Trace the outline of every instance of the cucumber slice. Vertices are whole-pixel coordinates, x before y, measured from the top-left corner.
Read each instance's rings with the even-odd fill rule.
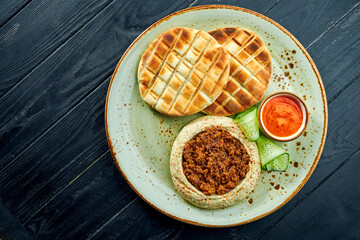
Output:
[[[256,142],[259,150],[260,159],[262,167],[266,169],[266,165],[279,156],[285,153],[285,150],[283,149],[279,146],[263,135],[259,137]]]
[[[235,116],[235,119],[241,118],[251,112],[257,109],[257,108],[255,105],[251,107],[246,110],[239,113]]]
[[[287,153],[285,153],[277,157],[272,161],[266,165],[266,169],[269,171],[273,170],[278,171],[286,171],[288,167],[289,161],[289,154]]]
[[[236,122],[244,133],[246,137],[247,137],[249,141],[256,141],[259,137],[259,125],[257,119],[257,108],[258,107],[254,106],[244,111],[239,113],[234,119],[234,122]]]

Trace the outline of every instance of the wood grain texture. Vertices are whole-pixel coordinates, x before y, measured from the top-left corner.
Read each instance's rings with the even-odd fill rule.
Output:
[[[157,211],[150,206],[138,197],[136,198],[110,219],[100,228],[89,237],[89,239],[161,239],[174,239],[175,235],[184,227],[180,223],[173,219],[171,219]],[[123,227],[119,228],[119,222],[113,220],[116,218],[122,219]],[[150,214],[142,214],[145,212],[150,212]]]
[[[348,216],[345,222],[352,221],[355,227],[360,228],[355,207],[349,200],[358,199],[359,191],[350,196],[350,190],[340,189],[338,194],[326,190],[339,179],[344,179],[341,171],[349,172],[347,166],[359,158],[358,154],[360,143],[357,137],[360,131],[357,121],[360,117],[359,112],[353,112],[353,105],[359,104],[359,75],[356,63],[360,54],[358,44],[359,34],[359,9],[352,1],[303,4],[293,1],[282,1],[263,4],[247,1],[235,3],[260,12],[264,11],[276,18],[299,38],[303,37],[320,71],[329,97],[329,131],[323,155],[313,175],[299,194],[284,207],[267,217],[247,225],[229,228],[211,229],[192,226],[178,222],[156,211],[139,198],[126,183],[116,168],[107,149],[103,121],[104,99],[110,75],[121,54],[135,37],[147,26],[161,17],[186,6],[182,3],[175,4],[164,1],[159,4],[132,2],[125,6],[118,2],[113,2],[76,34],[44,61],[12,90],[4,103],[0,101],[0,122],[3,126],[0,130],[0,197],[15,216],[10,216],[19,221],[30,234],[37,239],[129,239],[133,236],[139,239],[180,239],[197,238],[202,239],[233,238],[237,239],[276,238],[277,232],[283,237],[281,230],[288,227],[289,218],[292,224],[303,224],[309,228],[294,226],[294,233],[301,234],[316,231],[310,223],[316,219],[327,233],[319,236],[334,237],[337,233],[333,224],[340,223],[340,230],[350,230],[349,237],[357,233],[354,227],[347,228],[341,222],[331,221],[334,217]],[[327,202],[323,201],[319,212],[318,205],[310,205],[320,197],[332,196],[334,201],[329,206],[336,207],[336,203],[341,203],[337,212],[320,215],[325,209]],[[195,1],[192,5],[212,3],[208,1]],[[298,214],[303,214],[300,223],[296,222]],[[306,21],[297,21],[302,16],[306,16]],[[353,186],[343,180],[344,186]],[[286,230],[293,238],[298,236]],[[355,175],[359,172],[351,165]],[[293,16],[289,19],[283,11]],[[355,211],[349,213],[347,207]],[[319,15],[309,14],[317,11]],[[320,23],[311,25],[311,21]],[[337,23],[334,27],[330,22]],[[352,176],[353,181],[359,180]],[[307,33],[307,27],[312,34]],[[329,230],[326,226],[334,228]]]
[[[5,239],[3,240],[12,239],[21,239],[26,240],[31,239],[30,234],[22,228],[21,224],[17,221],[17,220],[8,210],[3,204],[0,200],[0,239]]]
[[[0,117],[2,125],[0,129],[0,154],[1,158],[0,169],[5,166],[57,120],[79,102],[85,96],[103,81],[107,77],[111,75],[114,68],[121,55],[143,29],[154,21],[154,16],[145,16],[141,22],[132,18],[145,11],[147,7],[134,5],[128,2],[117,1],[108,6],[77,34],[70,39],[48,59],[29,75],[17,86],[2,98],[0,102]],[[162,17],[180,8],[185,7],[184,3],[169,6],[169,2],[167,7],[157,13]]]
[[[0,97],[2,96],[25,76],[35,69],[43,60],[48,57],[60,46],[79,30],[100,11],[109,4],[112,0],[106,0],[89,2],[85,0],[81,1],[48,1],[34,0],[24,9],[0,29],[0,57]]]
[[[263,14],[267,13],[270,9],[277,5],[277,3],[281,1],[279,0],[278,0],[261,1],[261,3],[257,1],[241,0],[243,1],[233,0],[224,1],[214,0],[195,0],[191,5],[192,7],[196,6],[205,5],[217,4],[228,5],[236,6],[249,9]]]
[[[26,224],[25,228],[37,239],[85,239],[95,231],[103,221],[106,221],[109,216],[119,211],[130,202],[137,197],[119,173],[112,159],[111,155],[108,151],[100,157],[87,171],[74,181],[74,183],[65,188],[57,198],[53,200]],[[126,228],[125,222],[122,226],[118,226],[119,229]]]
[[[357,6],[351,13],[335,26],[321,39],[309,48],[309,52],[313,55],[323,79],[329,103],[329,123],[327,139],[321,161],[319,161],[316,171],[311,180],[318,183],[328,174],[330,169],[334,169],[345,159],[358,149],[360,142],[357,136],[360,130],[357,123],[359,116],[358,111],[353,111],[353,107],[360,103],[360,99],[358,94],[360,71],[354,65],[359,59],[360,52],[359,41],[360,33],[355,34],[353,30],[360,28],[360,6]],[[324,168],[329,170],[322,173],[317,171]],[[311,184],[306,184],[304,188],[305,190]],[[341,47],[342,51],[338,51]]]
[[[107,149],[104,118],[104,107],[107,88],[110,78],[103,83],[91,94],[86,97],[78,106],[73,109],[39,139],[23,152],[8,166],[0,170],[0,195],[5,203],[9,207],[20,222],[24,222],[35,213],[58,192],[62,189]]]
[[[31,1],[32,0],[15,0],[11,1],[0,1],[0,28],[2,27],[15,16],[27,6]]]
[[[333,26],[333,24],[348,12],[353,7],[358,3],[358,0],[339,1],[335,0],[323,1],[314,1],[310,0],[302,1],[291,0],[289,1],[281,1],[266,14],[266,15],[280,24],[284,27],[299,40],[302,45],[306,47],[319,37],[324,32]]]
[[[360,26],[360,2],[346,16],[343,20],[334,25],[325,36],[319,39],[310,46],[308,50],[314,60],[317,64],[318,68],[323,80],[328,100],[331,102],[336,95],[340,93],[352,83],[360,80],[360,68],[356,66],[359,61],[360,63],[360,36],[359,32]]]

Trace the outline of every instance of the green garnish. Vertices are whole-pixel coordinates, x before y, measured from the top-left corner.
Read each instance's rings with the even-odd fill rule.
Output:
[[[252,107],[244,111],[239,113],[234,119],[234,122],[236,122],[244,133],[246,137],[247,137],[249,141],[256,141],[259,137],[259,126],[257,118],[257,108],[256,106],[252,106]]]
[[[268,171],[273,170],[284,171],[287,169],[289,161],[289,154],[284,151],[286,150],[283,149],[268,138],[264,136],[260,136],[257,141],[257,146],[258,146],[261,163],[263,169],[267,169]]]

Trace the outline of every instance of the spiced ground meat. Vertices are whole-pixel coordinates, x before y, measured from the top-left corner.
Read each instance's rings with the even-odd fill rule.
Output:
[[[219,195],[225,194],[237,186],[249,170],[249,165],[250,157],[242,143],[237,139],[233,137],[230,133],[223,129],[215,128],[210,128],[196,135],[193,139],[188,141],[185,145],[183,153],[183,171],[189,182],[206,195],[218,194]]]

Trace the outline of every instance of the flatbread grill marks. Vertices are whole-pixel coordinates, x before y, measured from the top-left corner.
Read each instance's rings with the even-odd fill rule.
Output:
[[[174,28],[162,34],[153,41],[143,55],[140,62],[138,72],[138,76],[140,92],[142,97],[148,105],[164,114],[175,116],[189,115],[200,111],[214,102],[216,98],[220,95],[228,80],[229,72],[229,56],[221,45],[207,33],[202,31],[188,28]]]
[[[203,111],[206,113],[216,115],[231,115],[242,111],[257,103],[263,96],[270,82],[272,71],[272,64],[270,54],[265,45],[257,35],[249,31],[237,28],[222,28],[209,32],[218,42],[224,46],[230,56],[230,71],[229,82],[217,100]]]

